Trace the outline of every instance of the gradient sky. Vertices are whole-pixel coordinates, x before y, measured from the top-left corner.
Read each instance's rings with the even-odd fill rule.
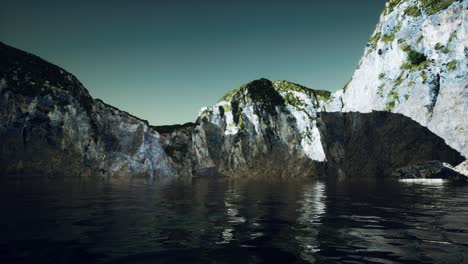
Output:
[[[364,50],[365,45],[375,26],[384,6],[385,0],[283,0],[209,0],[205,1],[183,0],[114,0],[110,1],[88,0],[73,1],[33,0],[3,0],[0,11],[0,41],[10,45],[33,53],[72,72],[87,88],[92,96],[149,121],[154,125],[181,123],[195,120],[199,109],[203,106],[215,103],[225,92],[251,80],[264,77],[273,80],[285,79],[313,88],[333,91],[341,88],[351,76]]]

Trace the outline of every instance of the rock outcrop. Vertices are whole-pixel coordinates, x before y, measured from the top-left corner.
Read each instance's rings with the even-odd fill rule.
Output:
[[[193,143],[197,158],[195,170],[197,174],[219,174],[229,176],[303,177],[308,176],[345,177],[349,178],[364,177],[381,177],[388,176],[397,168],[430,160],[439,160],[456,165],[465,159],[461,154],[446,144],[444,140],[413,120],[403,115],[383,111],[367,113],[348,112],[326,112],[327,103],[331,100],[330,94],[325,91],[312,90],[299,85],[284,81],[271,82],[265,78],[247,84],[226,94],[219,102],[212,107],[202,109],[193,136]]]
[[[376,177],[390,176],[395,169],[410,164],[418,164],[433,160],[443,161],[452,164],[458,164],[464,160],[460,153],[447,145],[444,140],[413,120],[403,115],[386,112],[359,113],[353,112],[336,112],[332,113],[322,112],[317,120],[327,160],[327,175],[343,178]]]
[[[272,82],[265,79],[261,79],[246,84],[226,94],[214,106],[202,109],[193,134],[193,142],[197,160],[194,170],[199,174],[218,174],[227,176],[270,177],[301,177],[315,175],[322,169],[325,158],[320,139],[320,135],[315,123],[316,114],[330,97],[330,93],[326,91],[314,90],[286,81],[280,81]]]
[[[195,165],[195,154],[193,146],[192,136],[194,131],[195,125],[194,123],[188,123],[181,125],[157,126],[153,127],[160,135],[160,142],[164,151],[167,155],[169,160],[172,165],[172,168],[178,177],[191,177],[193,168]]]
[[[363,56],[351,80],[344,89],[334,93],[334,101],[327,106],[329,111],[360,112],[385,111],[402,114],[418,122],[445,140],[447,144],[468,157],[468,35],[468,0],[391,0],[386,2],[386,7],[374,32],[369,40]]]
[[[467,160],[463,162],[454,167],[453,170],[462,175],[463,175],[468,178],[468,160]]]
[[[2,174],[64,176],[141,176],[150,177],[175,175],[170,162],[160,144],[158,132],[149,126],[147,122],[92,98],[88,92],[76,78],[62,69],[35,56],[0,43],[0,166]]]
[[[420,164],[416,164],[403,167],[396,170],[392,173],[392,176],[401,179],[446,179],[459,182],[464,182],[468,181],[468,178],[466,174],[462,174],[450,165],[437,160],[435,161],[428,161]]]

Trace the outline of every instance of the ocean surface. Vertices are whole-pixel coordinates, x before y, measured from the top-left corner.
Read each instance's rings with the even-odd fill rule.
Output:
[[[188,181],[152,182],[136,181],[104,182],[96,181],[25,179],[8,178],[0,183],[0,263],[468,263],[468,187],[440,181],[424,182],[401,182],[392,180],[342,181],[297,180],[287,181],[249,180],[233,180],[214,178],[198,178]]]

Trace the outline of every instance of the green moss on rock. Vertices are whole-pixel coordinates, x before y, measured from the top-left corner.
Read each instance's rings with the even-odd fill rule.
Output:
[[[447,68],[449,71],[453,71],[457,69],[457,61],[455,60],[450,61],[447,65]]]
[[[227,104],[225,105],[222,106],[222,107],[225,112],[230,112],[231,110],[231,106]]]
[[[410,49],[407,53],[407,62],[403,63],[404,64],[400,67],[403,69],[413,71],[420,70],[425,68],[429,65],[429,61],[428,61],[426,56],[425,55],[414,50]]]
[[[387,3],[387,8],[385,9],[385,13],[386,15],[392,13],[397,6],[402,2],[404,1],[402,0],[388,0],[386,1]]]
[[[394,90],[391,90],[387,96],[389,100],[386,106],[385,111],[392,111],[395,107],[399,98],[399,97],[398,93]]]
[[[387,34],[383,35],[382,40],[384,43],[388,43],[393,41],[395,38],[397,32],[401,29],[402,25],[400,24],[399,24],[395,26],[393,30],[390,34]]]
[[[445,46],[440,43],[437,43],[434,47],[435,50],[443,52],[445,54],[447,54],[451,52],[449,48]]]
[[[246,86],[244,85],[235,89],[231,90],[225,94],[220,98],[218,102],[225,101],[231,101],[234,95],[240,91],[242,91],[240,90]]]
[[[377,32],[375,35],[370,38],[368,42],[369,42],[371,48],[374,49],[377,47],[377,44],[381,37],[381,32]]]
[[[385,88],[385,84],[381,84],[378,88],[378,90],[377,94],[381,96],[382,97],[383,97],[383,93]]]
[[[305,104],[301,99],[296,96],[295,97],[292,93],[288,92],[284,97],[285,102],[287,105],[291,105],[297,107],[301,107],[305,106]]]
[[[395,34],[393,33],[389,34],[385,34],[382,38],[382,40],[385,44],[386,43],[392,42],[395,38]]]
[[[411,45],[406,44],[401,47],[403,51],[408,52],[411,50]]]
[[[416,42],[417,44],[421,43],[424,38],[424,36],[422,35],[420,35],[417,40]]]
[[[446,9],[456,2],[461,2],[461,0],[421,0],[423,11],[428,15],[432,15]]]
[[[449,43],[456,39],[457,37],[458,39],[458,36],[456,32],[453,32],[450,36],[448,41]]]
[[[407,7],[404,11],[404,15],[406,16],[419,17],[422,15],[421,10],[416,6],[411,6]]]
[[[426,83],[428,78],[427,73],[424,71],[423,70],[420,74],[421,79],[422,77],[423,83]]]
[[[402,84],[403,83],[405,79],[404,76],[404,72],[402,71],[397,78],[395,82],[398,86]]]
[[[323,90],[310,89],[310,88],[291,82],[283,80],[279,80],[274,82],[274,86],[276,90],[282,94],[286,94],[284,97],[286,103],[291,105],[298,106],[305,106],[304,102],[298,98],[292,93],[293,91],[303,93],[310,96],[314,96],[317,99],[322,101],[327,102],[331,100],[331,92]]]
[[[343,93],[345,93],[348,87],[352,80],[351,78],[344,86],[343,89]]]

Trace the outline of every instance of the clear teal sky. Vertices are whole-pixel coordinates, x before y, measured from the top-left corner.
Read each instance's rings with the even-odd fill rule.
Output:
[[[35,54],[66,69],[78,77],[94,97],[102,99],[108,103],[158,125],[194,121],[200,107],[213,104],[227,91],[251,80],[264,77],[273,80],[284,79],[302,84],[310,87],[334,91],[342,87],[351,76],[362,54],[367,41],[376,24],[384,5],[385,0],[282,0],[199,0],[115,0],[111,1],[87,0],[74,1],[32,0],[4,0],[0,9],[0,41]]]

